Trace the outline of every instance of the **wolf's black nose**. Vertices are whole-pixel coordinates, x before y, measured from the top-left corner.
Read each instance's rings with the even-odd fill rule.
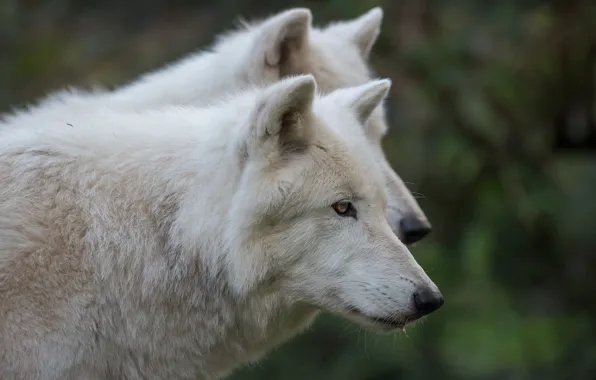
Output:
[[[419,241],[429,234],[433,230],[429,222],[425,220],[423,220],[417,216],[412,214],[408,214],[403,217],[400,222],[400,226],[402,230],[402,234],[403,236],[402,240],[404,244],[411,244]]]
[[[434,291],[429,288],[425,287],[420,289],[414,293],[413,298],[414,303],[418,316],[423,316],[431,313],[437,310],[444,304],[444,300],[442,294],[438,291]]]

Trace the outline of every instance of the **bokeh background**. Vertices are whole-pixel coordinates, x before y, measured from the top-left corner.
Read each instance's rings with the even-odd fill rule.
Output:
[[[238,18],[263,17],[295,5],[312,8],[316,24],[355,17],[379,4],[385,11],[383,30],[371,57],[378,76],[391,78],[394,84],[388,104],[391,129],[384,146],[392,164],[407,182],[435,227],[432,234],[413,248],[414,255],[441,288],[447,301],[443,308],[404,334],[375,335],[332,316],[322,316],[312,329],[249,368],[239,369],[231,380],[270,379],[381,380],[398,379],[596,379],[596,156],[588,144],[596,139],[594,89],[596,85],[596,1],[566,0],[534,1],[345,0],[298,1],[280,0],[56,0],[50,1],[0,0],[0,113],[67,85],[120,85],[143,72],[207,46],[219,32],[229,29]]]

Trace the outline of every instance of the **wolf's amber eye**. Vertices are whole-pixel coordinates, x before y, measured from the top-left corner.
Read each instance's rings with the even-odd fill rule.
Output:
[[[337,214],[341,216],[352,217],[356,218],[356,210],[353,205],[352,202],[346,200],[342,200],[337,202],[332,205],[332,207]]]

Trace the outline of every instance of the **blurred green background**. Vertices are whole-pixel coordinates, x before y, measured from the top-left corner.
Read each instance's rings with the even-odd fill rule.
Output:
[[[312,8],[316,24],[357,16],[378,4],[385,10],[383,29],[371,59],[378,76],[394,80],[389,105],[390,134],[385,141],[385,150],[395,168],[416,195],[433,224],[433,234],[412,249],[417,259],[440,287],[447,301],[443,308],[402,335],[375,335],[333,316],[322,316],[312,329],[249,368],[239,369],[232,380],[267,379],[385,380],[400,379],[596,379],[596,155],[588,150],[553,150],[556,125],[580,130],[595,108],[589,89],[596,87],[596,1],[539,1],[323,0],[319,1],[257,0],[128,0],[0,0],[0,113],[66,85],[119,85],[141,73],[208,45],[217,33],[229,29],[238,17],[262,17],[295,5]]]

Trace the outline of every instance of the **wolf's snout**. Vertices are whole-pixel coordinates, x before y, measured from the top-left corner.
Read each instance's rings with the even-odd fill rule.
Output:
[[[419,241],[429,234],[433,230],[429,222],[420,218],[416,215],[411,214],[407,214],[399,221],[402,232],[403,238],[402,240],[404,244],[412,244]]]
[[[427,315],[437,310],[444,304],[444,300],[442,294],[437,290],[433,290],[427,287],[421,287],[414,293],[413,298],[414,303],[416,310],[417,316],[420,317]]]

